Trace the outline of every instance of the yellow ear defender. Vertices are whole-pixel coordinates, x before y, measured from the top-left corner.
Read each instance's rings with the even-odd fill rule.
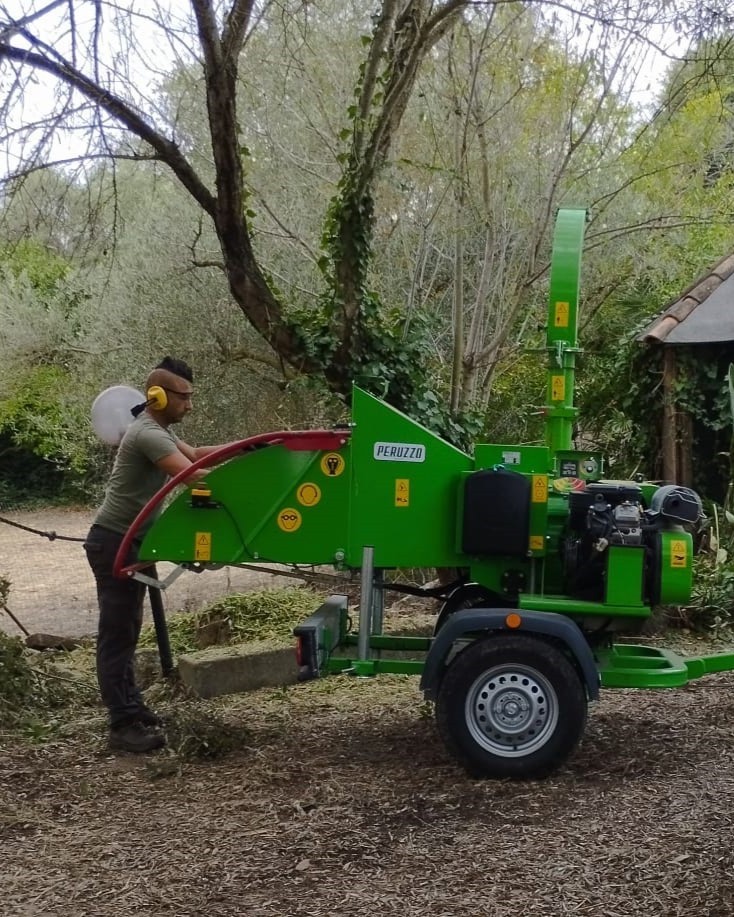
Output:
[[[162,411],[167,407],[168,401],[165,390],[159,386],[151,386],[147,391],[147,400],[146,405],[157,411]]]
[[[147,400],[131,408],[130,413],[135,417],[139,416],[147,407],[151,407],[153,410],[160,411],[164,410],[167,406],[168,402],[167,395],[164,389],[159,386],[151,386],[147,392]]]

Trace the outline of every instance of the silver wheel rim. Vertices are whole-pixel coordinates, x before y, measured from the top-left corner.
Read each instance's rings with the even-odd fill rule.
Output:
[[[494,667],[481,674],[472,685],[466,696],[465,709],[466,724],[474,741],[484,749],[500,757],[522,757],[533,753],[546,744],[556,727],[559,715],[557,694],[549,681],[535,669],[517,664],[507,664]]]

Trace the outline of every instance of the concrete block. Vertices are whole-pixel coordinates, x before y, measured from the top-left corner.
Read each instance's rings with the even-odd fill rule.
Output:
[[[294,683],[299,679],[294,643],[283,644],[272,641],[258,641],[223,647],[210,647],[201,651],[182,655],[178,659],[178,671],[182,682],[201,698],[209,698],[227,694],[246,692],[264,687],[280,686]]]

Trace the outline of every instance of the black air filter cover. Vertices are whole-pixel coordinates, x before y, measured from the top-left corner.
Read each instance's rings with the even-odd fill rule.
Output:
[[[522,474],[504,469],[485,469],[473,473],[467,478],[464,493],[464,507],[462,537],[462,551],[467,554],[483,555],[527,556],[528,552],[531,493],[531,480]]]
[[[656,491],[651,500],[651,510],[663,518],[679,524],[695,524],[702,515],[702,505],[699,496],[691,489],[676,485],[665,485]]]

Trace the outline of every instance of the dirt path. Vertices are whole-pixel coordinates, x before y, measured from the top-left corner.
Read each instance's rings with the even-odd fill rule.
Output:
[[[96,633],[97,609],[94,581],[80,542],[46,538],[0,522],[0,574],[11,581],[7,606],[28,631],[48,633],[61,636],[81,636]],[[294,584],[294,579],[229,568],[200,574],[184,573],[163,593],[167,612],[198,609],[226,594]],[[63,508],[20,513],[0,513],[5,518],[40,531],[68,537],[84,538],[93,516],[90,511]],[[0,629],[14,636],[22,632],[8,615],[0,610]],[[164,577],[172,568],[171,564],[158,564],[159,574]]]

